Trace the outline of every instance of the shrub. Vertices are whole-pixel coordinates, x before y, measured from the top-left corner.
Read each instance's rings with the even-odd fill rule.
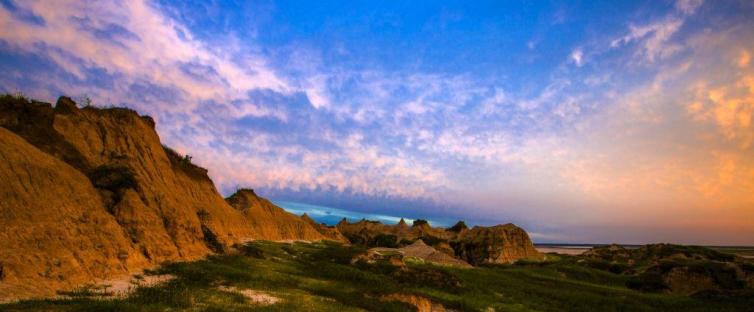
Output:
[[[665,283],[662,276],[659,272],[648,271],[633,277],[626,281],[626,287],[637,290],[648,292],[659,292],[668,289],[668,287]]]
[[[459,293],[463,286],[462,281],[454,275],[445,271],[429,266],[416,266],[406,270],[395,270],[394,275],[400,284],[438,289],[440,289],[452,293]]]
[[[436,244],[448,242],[446,239],[444,239],[429,235],[424,236],[420,237],[421,240],[428,245],[433,246],[438,245]]]
[[[723,263],[707,261],[700,261],[698,262],[689,263],[688,268],[689,272],[700,274],[712,277],[719,286],[724,289],[742,289],[745,285],[744,281],[739,279],[734,268]]]
[[[265,253],[264,250],[252,244],[237,244],[234,246],[242,255],[258,259],[266,259]]]
[[[364,246],[368,243],[365,239],[365,238],[360,235],[356,234],[348,233],[344,233],[344,236],[348,239],[351,244]]]
[[[628,264],[619,262],[612,262],[600,259],[586,259],[583,263],[585,266],[597,269],[612,272],[610,273],[621,274],[627,272],[630,268]]]
[[[457,233],[462,231],[468,229],[468,227],[465,223],[463,220],[459,221],[453,226],[449,228],[450,231],[455,232]]]
[[[429,225],[429,222],[427,220],[421,219],[417,219],[413,221],[413,225],[414,227],[418,226]]]
[[[739,263],[742,270],[748,273],[754,273],[754,263],[746,262]]]
[[[398,239],[396,235],[388,234],[379,234],[373,238],[369,246],[382,247],[397,248],[398,246]]]
[[[174,150],[164,145],[163,146],[164,150],[173,167],[178,169],[183,172],[188,176],[193,179],[198,180],[208,180],[207,170],[203,168],[192,163],[192,156],[188,155],[182,155]]]
[[[413,244],[416,241],[409,240],[404,238],[400,240],[399,245],[400,246],[405,246]]]

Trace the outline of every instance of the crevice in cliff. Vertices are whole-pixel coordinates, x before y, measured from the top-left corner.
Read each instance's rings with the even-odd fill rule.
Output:
[[[126,189],[132,189],[136,190],[138,187],[138,183],[131,169],[126,166],[106,164],[96,167],[89,171],[87,175],[94,187],[98,189],[103,198],[104,203],[107,210],[110,214],[114,214],[114,207],[123,199],[123,195]]]
[[[217,236],[207,225],[209,221],[210,215],[205,209],[201,209],[197,212],[197,216],[201,223],[201,228],[206,246],[211,250],[216,253],[224,253],[225,249],[223,245],[219,240]]]

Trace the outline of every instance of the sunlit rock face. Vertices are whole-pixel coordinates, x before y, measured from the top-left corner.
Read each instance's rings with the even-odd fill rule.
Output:
[[[353,224],[343,220],[336,226],[352,243],[365,245],[371,247],[398,247],[407,245],[420,239],[437,250],[475,265],[487,263],[511,263],[521,259],[536,260],[541,260],[545,257],[535,249],[526,231],[512,224],[499,225],[490,227],[477,226],[470,230],[460,224],[448,229],[431,227],[428,223],[419,221],[410,227],[402,221],[395,225],[388,225],[374,221],[362,220]]]
[[[329,226],[323,223],[318,223],[310,217],[305,212],[301,217],[301,219],[308,223],[318,231],[322,235],[327,239],[330,240],[345,243],[349,243],[348,239],[343,236],[341,232],[334,226]]]
[[[292,214],[273,204],[268,200],[257,196],[252,189],[240,189],[226,200],[233,207],[242,213],[249,223],[254,232],[259,233],[263,239],[272,240],[307,240],[312,241],[325,239],[325,237],[312,225],[296,215]]]
[[[191,156],[182,156],[161,144],[152,119],[123,108],[102,109],[90,107],[80,108],[69,98],[61,97],[55,106],[11,96],[2,96],[0,100],[0,157],[0,261],[3,268],[0,299],[54,295],[56,290],[71,288],[79,284],[130,272],[166,261],[197,259],[211,253],[227,251],[233,244],[254,239],[320,240],[324,237],[309,224],[256,196],[247,196],[249,205],[238,210],[227,203],[217,191],[206,170],[191,163]]]
[[[534,260],[541,260],[545,257],[535,249],[526,231],[515,225],[509,224],[486,227],[477,226],[462,235],[458,241],[453,244],[457,256],[474,265],[489,263],[512,263],[521,259]]]

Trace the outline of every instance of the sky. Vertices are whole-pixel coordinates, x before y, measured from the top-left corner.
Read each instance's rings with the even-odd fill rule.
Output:
[[[18,93],[53,103],[59,95],[91,99],[97,106],[126,106],[155,118],[162,141],[207,168],[221,193],[228,196],[238,187],[250,187],[275,200],[333,207],[350,211],[435,220],[465,220],[470,224],[489,225],[512,222],[525,228],[537,242],[628,243],[668,242],[694,244],[754,245],[754,1],[474,1],[68,1],[0,0],[0,92]]]

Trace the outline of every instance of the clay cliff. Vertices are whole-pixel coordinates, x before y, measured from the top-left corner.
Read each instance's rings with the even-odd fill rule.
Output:
[[[276,206],[266,199],[258,197],[252,189],[240,189],[226,200],[234,208],[241,212],[248,221],[252,229],[267,239],[274,240],[307,240],[311,241],[324,239],[325,237],[307,221]]]
[[[166,261],[197,259],[213,252],[224,252],[236,243],[254,239],[283,240],[316,240],[326,238],[310,224],[257,196],[248,196],[247,206],[232,206],[223,199],[204,169],[193,164],[188,156],[182,156],[161,144],[152,119],[125,108],[78,108],[70,98],[62,97],[54,105],[4,95],[0,99],[0,219],[0,299],[54,295],[56,290],[73,288],[81,283],[128,273]]]
[[[335,226],[329,226],[323,223],[318,223],[310,217],[305,212],[301,217],[304,221],[308,223],[318,231],[322,235],[327,239],[330,240],[345,243],[349,243],[348,239],[344,236],[342,234]]]

